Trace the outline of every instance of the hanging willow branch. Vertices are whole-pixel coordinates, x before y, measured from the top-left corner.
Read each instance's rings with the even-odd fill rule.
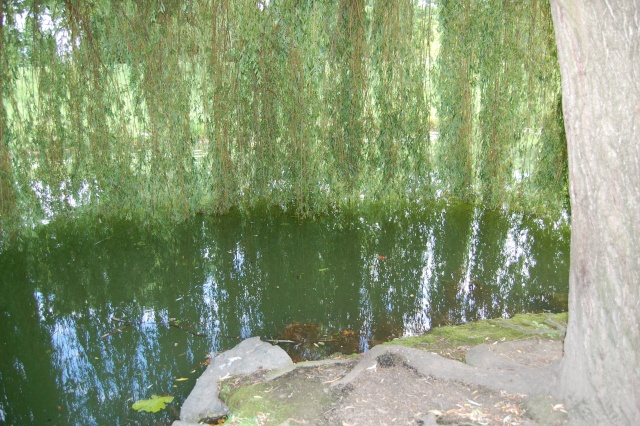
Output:
[[[564,184],[549,190],[549,176],[563,176],[562,134],[557,124],[559,83],[548,4],[537,1],[525,9],[515,1],[491,2],[476,0],[430,2],[365,0],[337,0],[333,2],[269,2],[214,0],[163,2],[54,0],[26,2],[2,1],[1,83],[3,100],[0,157],[0,199],[3,218],[22,217],[28,223],[63,214],[160,220],[183,219],[197,213],[221,213],[235,207],[276,206],[303,214],[315,214],[368,201],[400,205],[436,195],[465,200],[481,200],[490,206],[542,204],[541,199],[563,199]],[[430,131],[439,131],[439,138],[430,141]],[[18,14],[26,23],[18,26]]]
[[[16,213],[15,208],[15,198],[14,189],[12,183],[12,168],[11,164],[8,144],[5,140],[5,128],[7,121],[7,117],[4,102],[0,102],[0,242],[3,238],[5,233],[5,227],[9,228],[16,225],[11,221],[15,220]],[[4,23],[5,21],[5,1],[0,1],[0,93],[3,100],[8,89],[8,79],[6,73],[11,69],[7,63],[4,45],[5,31]]]

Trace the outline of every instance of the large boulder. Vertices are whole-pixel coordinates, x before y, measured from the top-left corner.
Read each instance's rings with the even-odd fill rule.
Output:
[[[220,381],[228,377],[236,375],[249,375],[261,370],[275,370],[290,367],[294,364],[291,359],[282,348],[261,341],[259,337],[254,337],[245,340],[232,349],[224,352],[215,357],[202,375],[197,381],[194,388],[185,401],[181,409],[181,421],[174,422],[174,426],[190,424],[196,424],[202,421],[211,421],[225,416],[230,413],[229,408],[218,397]]]

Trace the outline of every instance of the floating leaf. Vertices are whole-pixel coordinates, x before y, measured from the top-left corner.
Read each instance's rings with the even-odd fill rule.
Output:
[[[181,377],[183,378],[176,378],[175,381],[186,381],[190,379],[187,378]]]
[[[155,413],[166,408],[166,404],[172,402],[174,398],[173,396],[164,396],[152,395],[151,399],[141,400],[135,402],[132,407],[135,410]]]

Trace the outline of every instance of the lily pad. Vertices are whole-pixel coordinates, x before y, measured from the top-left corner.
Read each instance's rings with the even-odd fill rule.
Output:
[[[164,396],[152,395],[151,399],[145,399],[137,401],[133,404],[132,408],[135,410],[155,413],[166,408],[166,404],[172,402],[174,398],[173,396]]]

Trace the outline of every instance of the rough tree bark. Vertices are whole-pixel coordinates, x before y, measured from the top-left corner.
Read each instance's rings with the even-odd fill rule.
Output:
[[[560,381],[563,394],[572,412],[572,424],[637,424],[640,418],[640,96],[640,0],[551,0],[562,80],[564,118],[568,143],[572,225],[569,308],[569,321]]]

